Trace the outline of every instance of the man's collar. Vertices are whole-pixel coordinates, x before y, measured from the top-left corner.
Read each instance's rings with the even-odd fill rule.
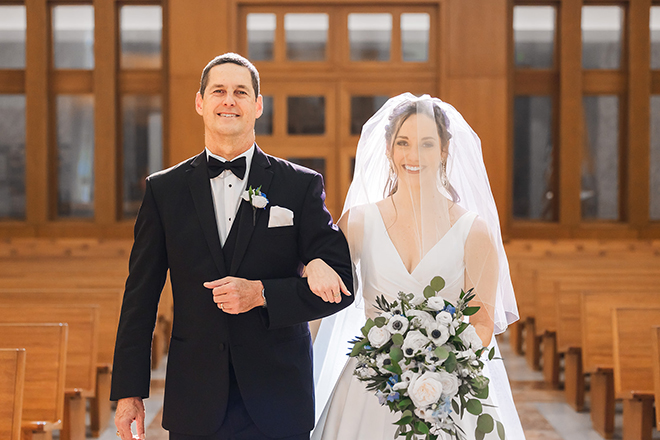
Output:
[[[254,144],[244,152],[234,158],[235,159],[241,157],[245,157],[247,166],[249,170],[249,168],[256,148],[256,144]],[[228,160],[223,157],[212,153],[206,146],[205,148],[206,156],[207,160],[209,156],[217,159],[221,161],[225,162]]]

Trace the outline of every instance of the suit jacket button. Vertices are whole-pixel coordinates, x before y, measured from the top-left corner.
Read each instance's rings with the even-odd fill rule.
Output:
[[[224,351],[225,349],[225,345],[224,343],[220,343],[218,347],[220,351]]]

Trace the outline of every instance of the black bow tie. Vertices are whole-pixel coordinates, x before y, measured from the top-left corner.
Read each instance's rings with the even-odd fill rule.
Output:
[[[220,175],[224,170],[229,170],[240,179],[242,180],[244,177],[246,169],[246,159],[244,156],[236,159],[232,161],[223,162],[211,156],[209,156],[207,160],[207,165],[209,176],[210,178],[214,178]]]

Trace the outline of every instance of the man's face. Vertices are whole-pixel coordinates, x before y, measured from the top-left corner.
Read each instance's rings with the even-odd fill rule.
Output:
[[[251,76],[248,68],[231,63],[226,63],[213,67],[209,72],[207,85],[203,96],[198,92],[196,98],[196,110],[203,118],[206,131],[213,135],[234,137],[252,135],[256,119],[261,116],[263,109],[262,95],[255,97]]]

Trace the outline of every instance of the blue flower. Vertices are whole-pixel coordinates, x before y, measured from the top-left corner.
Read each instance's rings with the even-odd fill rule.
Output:
[[[378,390],[376,394],[380,404],[383,405],[387,402],[387,400],[383,392],[379,390]]]
[[[399,399],[400,397],[399,393],[397,392],[393,392],[395,393],[390,393],[387,397],[387,401],[392,402]]]
[[[392,386],[399,382],[399,377],[397,374],[393,374],[388,380],[388,384],[389,384]]]
[[[456,311],[455,307],[450,305],[446,305],[444,309],[444,311],[445,311],[449,312],[452,316],[454,315]]]

